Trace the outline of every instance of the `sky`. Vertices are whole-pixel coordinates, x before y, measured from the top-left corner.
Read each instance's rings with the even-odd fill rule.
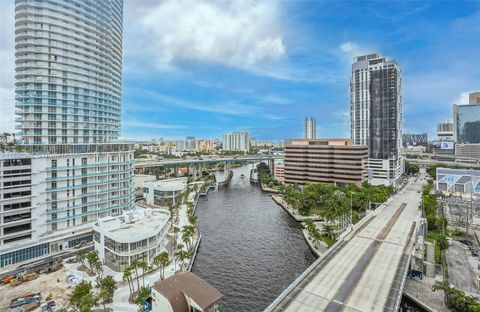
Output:
[[[213,1],[185,0],[125,0],[124,15],[122,114],[122,138],[141,140],[160,138],[180,139],[190,135],[200,138],[220,138],[225,131],[248,130],[251,137],[264,140],[303,137],[303,119],[309,115],[317,118],[317,137],[350,137],[349,78],[353,56],[376,52],[389,59],[396,59],[403,71],[403,133],[428,132],[430,140],[434,138],[437,123],[451,119],[452,103],[467,104],[469,91],[480,90],[480,1],[325,1],[221,0]],[[0,131],[14,131],[14,0],[0,0]]]

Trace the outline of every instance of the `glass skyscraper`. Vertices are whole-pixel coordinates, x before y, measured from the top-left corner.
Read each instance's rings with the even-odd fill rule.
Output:
[[[455,137],[455,141],[459,144],[476,144],[480,143],[480,104],[471,104],[467,105],[453,105],[453,117]]]
[[[351,135],[354,145],[368,145],[369,153],[368,167],[370,184],[382,184],[395,186],[399,184],[404,167],[402,154],[402,77],[400,68],[395,60],[387,60],[378,54],[372,54],[356,57],[352,65],[352,74],[350,84],[351,114]]]

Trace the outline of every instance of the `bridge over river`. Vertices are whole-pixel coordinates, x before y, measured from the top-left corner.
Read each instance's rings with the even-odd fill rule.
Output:
[[[423,171],[418,180],[411,181],[396,195],[366,217],[316,261],[279,296],[265,311],[267,312],[294,311],[310,312],[317,311],[396,311],[400,305],[406,276],[410,260],[410,255],[417,236],[417,228],[422,187],[425,182],[425,175]]]

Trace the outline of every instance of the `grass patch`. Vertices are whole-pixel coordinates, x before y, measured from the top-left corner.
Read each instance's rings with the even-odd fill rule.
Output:
[[[435,249],[434,254],[435,252],[434,258],[435,256],[435,263],[437,264],[441,264],[441,253],[438,242],[441,238],[442,236],[440,233],[431,231],[427,234],[426,240],[427,242],[434,243]]]
[[[331,247],[336,241],[333,239],[332,239],[329,237],[322,235],[321,240],[322,238],[322,241],[326,243],[328,247]]]

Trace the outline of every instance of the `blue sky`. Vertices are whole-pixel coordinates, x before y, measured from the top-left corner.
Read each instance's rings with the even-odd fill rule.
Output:
[[[302,136],[304,116],[317,117],[317,137],[349,137],[349,79],[351,62],[354,55],[377,52],[388,58],[396,58],[403,70],[403,94],[404,132],[427,132],[433,138],[437,122],[451,119],[451,104],[465,101],[466,92],[480,89],[480,1],[259,1],[251,0],[225,1],[163,0],[126,0],[124,10],[124,44],[122,137],[137,139],[150,139],[154,137],[181,138],[191,134],[197,137],[217,138],[225,131],[247,130],[257,139],[276,139]],[[10,62],[14,59],[12,1],[1,0],[0,61],[9,64],[2,70],[0,95],[2,112],[0,128],[7,129],[13,115],[10,100],[13,87],[13,66]]]

